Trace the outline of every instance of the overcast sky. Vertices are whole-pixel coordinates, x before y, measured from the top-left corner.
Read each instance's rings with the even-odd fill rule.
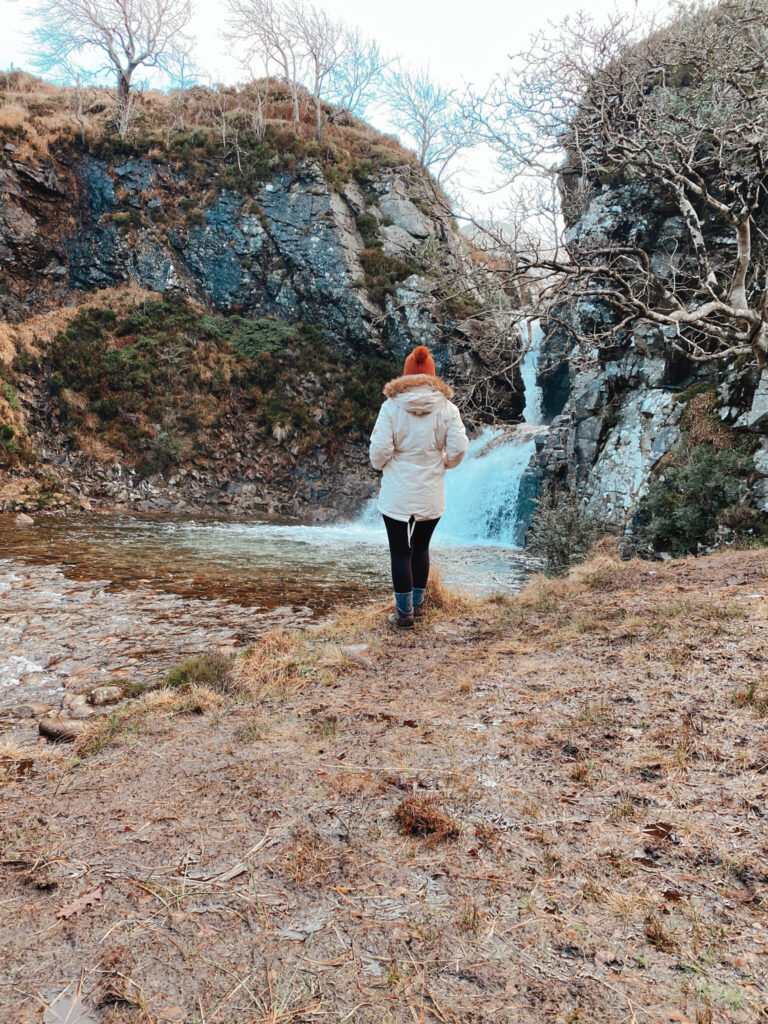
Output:
[[[589,0],[581,3],[570,0],[451,0],[380,0],[374,4],[358,0],[315,0],[319,5],[352,25],[358,25],[368,35],[378,40],[384,53],[400,56],[404,62],[417,66],[428,65],[434,77],[459,88],[465,82],[486,83],[495,72],[504,70],[508,54],[523,47],[530,35],[582,7],[598,17],[615,9],[629,13],[637,6],[644,12],[664,7],[663,0],[607,0]],[[201,68],[215,80],[234,82],[243,76],[219,34],[226,12],[226,0],[197,0],[197,13],[193,29],[197,39],[196,58]],[[0,0],[0,68],[28,67],[31,54],[27,34],[30,25],[24,14],[35,9],[33,0]],[[464,174],[465,185],[493,185],[493,170],[486,159],[469,158],[474,172]],[[489,201],[478,200],[481,209]]]

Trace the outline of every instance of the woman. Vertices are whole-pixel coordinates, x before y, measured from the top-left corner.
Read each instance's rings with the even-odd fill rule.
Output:
[[[389,382],[383,389],[387,399],[381,407],[370,442],[370,458],[372,465],[383,473],[377,508],[382,514],[388,535],[396,609],[388,621],[398,627],[411,627],[422,611],[429,570],[429,544],[434,530],[445,509],[444,488],[445,470],[459,465],[469,444],[458,410],[451,401],[453,390],[435,375],[435,365],[428,349],[420,345],[406,358],[403,376]]]

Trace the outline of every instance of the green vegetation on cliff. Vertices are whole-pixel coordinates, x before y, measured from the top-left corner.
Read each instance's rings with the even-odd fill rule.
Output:
[[[712,384],[692,386],[679,397],[686,405],[682,420],[684,438],[669,455],[663,471],[651,484],[638,506],[639,534],[653,547],[676,555],[697,554],[701,549],[722,540],[741,544],[762,542],[768,532],[767,518],[748,503],[748,483],[755,470],[753,455],[756,439],[739,435],[720,420],[717,414],[717,401]]]
[[[197,174],[208,183],[243,191],[253,189],[275,172],[294,172],[301,160],[314,159],[321,165],[327,184],[336,188],[353,179],[364,185],[383,168],[416,163],[415,157],[392,136],[383,135],[350,113],[334,120],[331,106],[323,104],[327,120],[322,143],[315,138],[314,113],[304,102],[299,126],[292,122],[291,96],[276,79],[240,86],[198,87],[170,92],[148,91],[136,97],[136,112],[127,138],[121,138],[113,120],[114,99],[109,89],[95,87],[82,90],[51,85],[22,71],[0,73],[0,139],[17,147],[21,156],[38,158],[61,153],[77,145],[108,161],[133,156],[146,156],[159,162],[169,162],[188,173]]]
[[[370,429],[379,404],[382,384],[393,374],[394,366],[382,359],[365,355],[350,361],[316,329],[307,325],[291,325],[267,318],[251,320],[203,313],[182,297],[166,297],[122,311],[85,307],[55,339],[46,356],[50,388],[64,426],[86,451],[102,444],[135,464],[146,474],[168,471],[194,456],[210,454],[217,434],[228,427],[255,441],[286,441],[300,453],[323,444],[332,457],[341,441],[361,439]]]

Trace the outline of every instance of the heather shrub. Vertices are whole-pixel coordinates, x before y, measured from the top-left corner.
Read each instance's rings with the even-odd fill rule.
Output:
[[[528,547],[534,553],[545,559],[545,573],[549,576],[563,575],[573,565],[583,562],[591,549],[600,538],[613,531],[612,524],[594,512],[586,508],[576,495],[569,493],[561,496],[550,495],[547,500],[538,502],[531,528],[528,535]]]

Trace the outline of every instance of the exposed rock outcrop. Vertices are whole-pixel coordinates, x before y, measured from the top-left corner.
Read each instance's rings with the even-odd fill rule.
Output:
[[[660,327],[645,324],[628,331],[617,330],[608,343],[587,353],[574,346],[573,336],[553,319],[549,324],[542,347],[539,378],[544,390],[544,407],[553,417],[548,435],[541,438],[520,490],[525,494],[567,490],[578,493],[592,509],[630,530],[638,502],[681,439],[684,403],[677,399],[693,385],[709,382],[716,391],[719,418],[738,432],[768,435],[768,371],[737,363],[692,364],[673,349]],[[689,244],[684,226],[659,197],[640,185],[613,184],[595,185],[586,208],[569,208],[567,187],[565,192],[569,246],[626,243],[641,245],[660,277],[670,273],[669,254]],[[607,304],[581,298],[557,307],[557,317],[585,334],[590,324],[611,325],[614,314]],[[768,441],[763,437],[754,461],[758,477],[751,483],[751,501],[756,509],[768,512]],[[723,232],[721,227],[710,221],[708,232]],[[722,246],[729,245],[728,233],[722,233]]]

